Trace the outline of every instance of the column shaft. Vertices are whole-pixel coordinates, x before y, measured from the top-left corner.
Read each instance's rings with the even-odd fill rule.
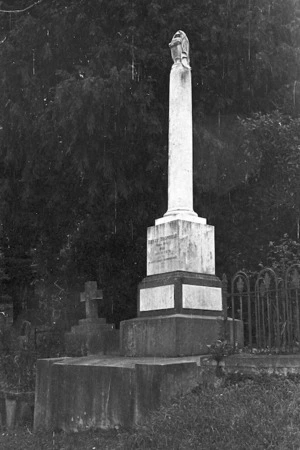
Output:
[[[180,62],[174,64],[171,70],[170,77],[169,116],[169,152],[168,175],[168,210],[165,216],[180,213],[184,213],[196,215],[193,210],[193,151],[192,128],[192,103],[191,80],[191,69],[184,67]]]

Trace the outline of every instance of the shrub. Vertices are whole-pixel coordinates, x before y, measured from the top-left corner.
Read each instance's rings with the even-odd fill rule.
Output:
[[[35,342],[36,354],[37,358],[52,358],[59,357],[65,354],[64,335],[64,331],[58,328],[54,327],[48,327],[44,326],[44,327],[36,329],[35,334]]]
[[[0,331],[0,360],[1,382],[1,387],[6,390],[12,390],[20,392],[25,391],[33,391],[35,387],[36,357],[33,340],[31,341],[24,343],[13,328],[9,327],[6,327]]]

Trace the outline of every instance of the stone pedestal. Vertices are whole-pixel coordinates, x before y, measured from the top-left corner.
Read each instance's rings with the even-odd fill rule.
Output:
[[[208,345],[212,344],[219,337],[222,325],[221,318],[217,316],[201,315],[174,314],[169,316],[147,317],[139,318],[121,322],[120,330],[121,342],[121,355],[129,357],[181,357],[208,354],[209,349]],[[235,321],[236,331],[236,340],[239,345],[243,345],[243,326],[241,321]],[[233,335],[233,321],[228,319],[229,334]]]
[[[148,228],[147,241],[147,276],[138,286],[138,319],[121,322],[120,330],[121,354],[125,356],[153,356],[174,357],[199,355],[208,353],[208,346],[219,338],[221,330],[220,317],[222,313],[222,293],[221,282],[215,275],[215,268],[214,227],[203,223],[204,219],[194,218],[190,220],[176,219],[164,217],[163,221],[157,220],[155,226]]]
[[[214,227],[202,222],[204,219],[195,220],[169,219],[163,218],[164,223],[160,223],[159,218],[156,222],[156,225],[147,229],[147,276],[180,270],[183,271],[214,275],[215,273],[215,256],[214,233]]]
[[[155,316],[169,314],[186,314],[220,316],[222,311],[222,299],[221,282],[215,275],[215,260],[214,227],[208,225],[197,218],[191,221],[178,219],[174,220],[164,218],[164,224],[157,221],[155,226],[148,228],[147,237],[147,276],[138,286],[138,317]]]
[[[199,315],[209,313],[213,315],[220,315],[222,310],[222,303],[221,282],[215,275],[214,227],[203,223],[203,219],[195,218],[191,220],[164,218],[162,224],[158,219],[155,226],[147,228],[147,276],[140,284],[138,290],[138,316],[183,313]]]
[[[168,316],[147,317],[129,320],[121,323],[120,336],[121,334],[121,354],[125,356],[143,356],[166,357],[175,357],[199,355],[208,353],[208,345],[213,342],[218,331],[218,325],[216,317],[176,314]]]
[[[71,329],[71,333],[78,334],[88,334],[99,331],[100,330],[106,330],[113,329],[115,325],[111,324],[107,324],[105,318],[87,318],[85,319],[81,319],[79,320],[79,324],[72,327]]]
[[[222,291],[221,282],[215,275],[215,258],[214,227],[206,224],[206,220],[190,213],[174,211],[155,221],[155,226],[147,228],[147,276],[138,286],[138,318],[120,323],[120,332],[121,354],[125,356],[158,357],[174,357],[199,355],[208,353],[208,346],[220,337],[221,331],[220,316],[222,316]]]

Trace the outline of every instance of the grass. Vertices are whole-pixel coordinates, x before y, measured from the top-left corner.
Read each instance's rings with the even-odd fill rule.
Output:
[[[70,435],[62,433],[33,435],[27,427],[8,433],[4,431],[0,434],[0,448],[4,450],[16,449],[29,450],[65,450],[82,449],[86,450],[111,449],[172,449],[181,450],[197,449],[214,450],[273,449],[288,450],[300,448],[300,377],[293,377],[264,376],[249,378],[238,376],[232,376],[225,379],[222,386],[215,388],[197,388],[191,393],[175,401],[168,407],[164,407],[152,414],[146,424],[142,425],[131,431],[121,430],[87,432]]]
[[[10,432],[2,432],[0,435],[0,446],[1,450],[71,450],[97,450],[113,450],[120,448],[119,445],[120,440],[116,431],[94,431],[76,434],[54,433],[44,433],[32,434],[32,431],[28,428],[24,427]]]
[[[139,427],[127,440],[125,448],[156,449],[226,449],[230,450],[255,449],[300,449],[300,432],[299,428],[300,414],[300,380],[275,377],[261,377],[251,379],[227,379],[225,385],[214,390],[208,389],[192,393],[180,399],[168,408],[164,408],[152,415],[151,420],[147,425]]]

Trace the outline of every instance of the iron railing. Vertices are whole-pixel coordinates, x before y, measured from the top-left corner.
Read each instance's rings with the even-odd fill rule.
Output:
[[[282,277],[278,276],[272,268],[264,268],[254,276],[250,276],[243,271],[239,271],[233,276],[231,283],[227,283],[226,277],[223,277],[223,303],[225,315],[232,318],[233,326],[233,338],[236,343],[237,320],[242,320],[244,324],[244,332],[245,346],[251,348],[293,352],[300,347],[300,264],[294,264],[287,268]]]

